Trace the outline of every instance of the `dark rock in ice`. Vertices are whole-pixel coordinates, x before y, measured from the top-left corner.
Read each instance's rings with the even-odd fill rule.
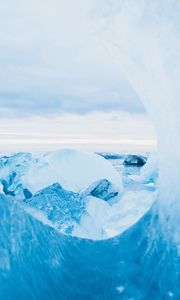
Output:
[[[56,183],[39,191],[34,196],[29,199],[23,200],[32,207],[40,211],[53,223],[58,227],[60,231],[69,234],[72,232],[75,222],[79,222],[81,216],[85,211],[83,199],[80,194],[69,191],[64,190],[59,183]]]
[[[107,201],[117,196],[118,196],[119,192],[117,188],[110,182],[106,179],[102,179],[102,180],[95,182],[87,188],[83,194],[86,196],[90,195],[104,200]]]
[[[140,167],[145,165],[147,161],[147,157],[143,156],[135,155],[130,155],[126,156],[126,157],[123,164],[126,166],[136,166]]]

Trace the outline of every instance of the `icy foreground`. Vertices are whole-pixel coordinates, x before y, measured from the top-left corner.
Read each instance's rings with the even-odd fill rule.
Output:
[[[148,281],[152,277],[151,266],[155,257],[159,257],[168,246],[160,234],[158,237],[159,249],[149,242],[147,233],[151,227],[155,232],[158,225],[158,218],[155,207],[151,208],[156,197],[156,186],[153,186],[155,179],[151,180],[151,189],[148,183],[140,182],[141,175],[146,165],[138,172],[138,180],[130,178],[131,182],[127,184],[127,177],[130,171],[118,174],[111,164],[103,158],[96,155],[70,151],[34,155],[27,153],[20,153],[1,158],[1,181],[3,194],[0,195],[0,230],[1,234],[0,255],[0,298],[9,300],[16,299],[54,300],[59,299],[68,300],[75,299],[144,299],[161,299],[162,286],[166,294],[172,293],[174,285],[180,279],[176,276],[178,263],[175,249],[170,250],[168,257],[164,256],[156,266],[165,276],[168,267],[169,281],[162,276],[155,281]],[[82,186],[74,176],[82,176],[81,155],[83,162],[87,161]],[[92,167],[94,160],[100,169],[93,177]],[[55,166],[59,167],[61,163],[66,171],[64,178],[60,168],[56,173]],[[29,185],[29,177],[32,171],[35,177],[35,167],[37,167],[36,177],[38,185],[33,177]],[[74,191],[65,189],[61,182],[62,177],[67,186],[74,187]],[[78,163],[71,164],[67,161],[69,156],[74,159],[78,158]],[[49,185],[44,187],[42,170],[44,170],[46,181]],[[55,182],[51,181],[51,173],[47,174],[50,168]],[[161,267],[167,265],[165,273]],[[148,169],[152,171],[151,162]],[[105,174],[109,175],[105,178],[101,176]],[[42,182],[41,190],[37,190]],[[87,171],[90,167],[90,177]],[[63,158],[64,164],[62,164],[61,154]],[[39,180],[37,174],[41,174]],[[78,164],[78,168],[73,167]]]
[[[36,154],[24,153],[18,153],[8,157],[1,157],[0,179],[2,186],[2,192],[7,195],[11,195],[28,207],[25,208],[31,207],[48,219],[60,232],[70,235],[97,240],[105,239],[119,234],[124,231],[138,221],[149,209],[154,201],[156,193],[150,192],[146,189],[137,191],[126,191],[125,184],[123,188],[124,176],[116,171],[108,161],[96,154],[84,153],[72,150],[62,150],[57,152]]]
[[[84,153],[73,150],[62,150],[54,152],[37,154],[36,156],[29,153],[18,153],[9,157],[5,157],[1,160],[2,167],[0,170],[0,177],[4,179],[9,191],[13,193],[18,197],[18,193],[22,198],[22,189],[25,188],[32,194],[57,182],[58,182],[67,190],[75,192],[78,192],[84,189],[94,182],[105,178],[115,185],[117,185],[120,191],[122,190],[122,184],[121,177],[107,161],[98,155],[91,153]]]
[[[133,290],[138,282],[132,284],[133,289],[128,288],[128,275],[121,276],[119,270],[127,265],[121,265],[127,254],[132,255],[136,242],[136,234],[132,233],[131,243],[134,243],[134,247],[128,245],[127,238],[120,235],[137,222],[151,208],[156,196],[155,188],[151,191],[143,182],[140,190],[133,187],[138,187],[139,183],[134,180],[132,187],[127,189],[126,180],[127,172],[119,174],[109,162],[96,154],[90,154],[69,150],[57,151],[59,152],[35,154],[21,153],[1,157],[0,176],[2,194],[0,196],[0,229],[1,233],[0,256],[0,298],[9,300],[14,299],[53,299],[100,299],[118,299],[123,284],[123,291],[127,298],[133,296]],[[139,269],[134,269],[132,263],[132,275],[135,276]],[[112,240],[107,238],[117,236]],[[67,190],[68,186],[72,190]],[[108,286],[108,291],[104,292]]]

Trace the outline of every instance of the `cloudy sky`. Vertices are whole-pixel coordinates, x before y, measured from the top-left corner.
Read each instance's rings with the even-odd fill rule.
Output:
[[[99,7],[95,5],[96,0],[33,0],[29,1],[17,0],[6,0],[1,3],[0,12],[0,139],[1,150],[15,150],[68,147],[101,151],[118,151],[128,149],[154,148],[155,138],[154,130],[137,95],[107,49],[106,45],[102,43],[95,31],[93,13]]]

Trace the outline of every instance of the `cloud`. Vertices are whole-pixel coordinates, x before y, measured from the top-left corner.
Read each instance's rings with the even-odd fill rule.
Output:
[[[105,49],[92,32],[92,20],[89,15],[94,2],[93,0],[70,0],[66,1],[62,0],[33,0],[29,1],[17,0],[6,0],[1,4],[0,15],[0,116],[20,116],[56,113],[58,114],[67,112],[83,114],[93,111],[101,111],[122,110],[132,112],[143,112],[144,110],[138,99],[137,95]]]
[[[15,119],[11,122],[7,119],[0,118],[0,126],[1,130],[0,135],[0,144],[1,150],[22,151],[47,150],[63,148],[75,148],[83,150],[102,151],[116,151],[120,152],[133,150],[134,151],[148,151],[155,148],[156,140],[155,132],[152,125],[144,114],[135,114],[113,111],[111,112],[93,112],[86,115],[66,114],[55,116],[32,116],[28,118],[19,118]]]

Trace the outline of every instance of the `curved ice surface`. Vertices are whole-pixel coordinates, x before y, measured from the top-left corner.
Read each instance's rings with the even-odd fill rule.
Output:
[[[179,220],[180,203],[179,198],[179,184],[176,184],[180,177],[180,140],[179,136],[180,128],[180,124],[179,120],[180,110],[179,98],[180,94],[179,83],[178,79],[180,76],[180,2],[176,0],[154,0],[150,1],[144,0],[137,1],[131,0],[124,1],[114,0],[106,4],[101,0],[97,2],[102,4],[99,11],[102,16],[104,32],[106,39],[114,57],[116,62],[124,72],[144,104],[155,125],[158,141],[160,178],[159,207],[159,212],[162,220],[161,225],[164,229],[165,235],[171,239],[178,234],[180,225]]]
[[[147,287],[147,293],[143,296],[136,295],[135,299],[180,299],[180,280],[179,276],[180,264],[179,258],[180,240],[180,203],[179,199],[180,195],[179,181],[180,177],[180,137],[179,139],[180,125],[179,119],[180,111],[180,103],[179,101],[180,91],[178,78],[180,77],[180,2],[175,0],[154,0],[150,1],[144,0],[136,1],[130,0],[124,1],[112,0],[111,3],[97,2],[103,4],[100,7],[103,12],[103,27],[106,38],[106,46],[108,36],[108,43],[111,49],[116,62],[124,72],[147,109],[153,121],[156,128],[158,142],[159,178],[159,192],[157,200],[158,221],[156,226],[152,223],[146,233],[149,244],[151,240],[152,246],[149,252],[144,252],[145,260],[149,261],[149,283],[154,282],[153,291],[157,282],[162,280],[164,284],[159,286],[156,295],[149,297]],[[173,288],[166,289],[170,279]],[[170,267],[172,260],[176,263],[176,267]],[[143,278],[141,278],[146,286],[147,281]],[[169,245],[164,248],[162,242]],[[167,268],[167,274],[163,273]]]
[[[179,258],[177,255],[176,248],[169,248],[162,235],[158,234],[153,242],[149,241],[148,234],[153,226],[153,235],[158,229],[158,220],[156,214],[151,212],[147,215],[131,229],[118,237],[104,241],[94,241],[75,238],[61,234],[55,229],[44,218],[39,220],[25,211],[20,202],[9,196],[0,196],[0,228],[1,232],[0,253],[0,298],[8,300],[17,299],[71,300],[88,299],[108,299],[152,299],[156,300],[163,299],[170,299],[170,295],[174,295],[174,299],[179,299],[180,295],[178,285],[180,279],[179,268]],[[156,263],[156,274],[152,267]]]

